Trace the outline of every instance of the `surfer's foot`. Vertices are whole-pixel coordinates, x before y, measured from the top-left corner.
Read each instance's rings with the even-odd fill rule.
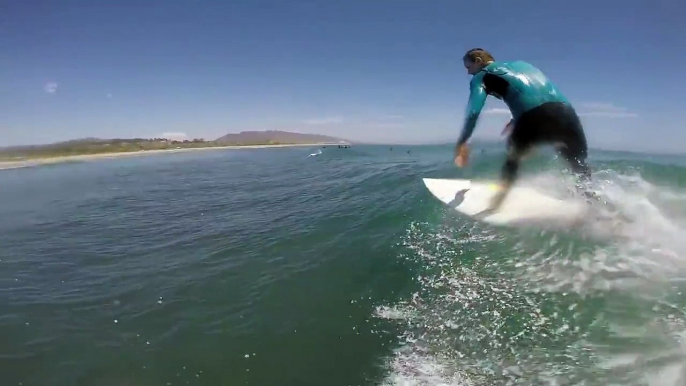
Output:
[[[587,203],[591,204],[595,201],[602,201],[599,195],[590,189],[586,184],[578,183],[572,188],[568,188],[569,192],[574,196],[575,195],[583,197]]]
[[[628,223],[634,221],[632,219],[621,212],[620,208],[600,195],[592,191],[585,190],[583,193],[583,197],[588,205],[595,207],[594,211],[598,216],[614,218],[616,221]]]
[[[583,195],[587,202],[591,203],[594,201],[600,201],[601,199],[595,192],[587,190],[583,190]]]

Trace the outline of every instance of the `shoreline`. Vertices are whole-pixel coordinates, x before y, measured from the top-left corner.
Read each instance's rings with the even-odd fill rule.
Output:
[[[0,170],[13,169],[44,165],[60,163],[72,161],[86,161],[124,157],[174,153],[193,151],[208,150],[223,150],[256,149],[291,147],[330,146],[339,145],[336,143],[311,143],[307,144],[289,144],[267,145],[237,145],[217,146],[190,148],[168,149],[120,152],[62,156],[38,158],[16,161],[0,161]]]

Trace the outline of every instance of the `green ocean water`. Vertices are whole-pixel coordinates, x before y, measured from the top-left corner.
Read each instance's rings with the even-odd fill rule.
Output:
[[[594,171],[594,190],[614,208],[579,228],[564,230],[537,228],[497,228],[462,217],[433,198],[420,181],[422,177],[490,179],[498,175],[503,155],[501,145],[478,145],[473,151],[469,169],[454,168],[451,146],[371,146],[202,151],[54,165],[0,171],[0,377],[3,385],[679,385],[686,383],[685,311],[686,223],[686,157],[592,151],[590,161]],[[569,182],[561,162],[544,150],[525,163],[522,182],[563,195]]]

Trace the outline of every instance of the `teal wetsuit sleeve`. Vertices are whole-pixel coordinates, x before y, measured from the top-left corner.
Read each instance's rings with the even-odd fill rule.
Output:
[[[470,95],[466,111],[465,122],[458,142],[458,146],[462,145],[471,137],[482,109],[485,103],[486,97],[487,97],[482,80],[483,75],[480,73],[475,76],[470,83]]]

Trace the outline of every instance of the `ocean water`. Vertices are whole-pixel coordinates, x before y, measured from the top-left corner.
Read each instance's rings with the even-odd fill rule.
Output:
[[[443,206],[422,186],[421,177],[491,179],[498,175],[503,155],[500,145],[480,145],[473,150],[470,167],[461,171],[453,166],[451,146],[357,146],[347,149],[317,147],[202,151],[52,165],[0,171],[0,374],[3,385],[681,385],[686,382],[686,274],[686,157],[592,151],[593,189],[609,204],[602,221],[564,230],[537,228],[499,228],[472,221]],[[544,150],[525,163],[521,181],[563,195],[570,181],[561,162]]]

